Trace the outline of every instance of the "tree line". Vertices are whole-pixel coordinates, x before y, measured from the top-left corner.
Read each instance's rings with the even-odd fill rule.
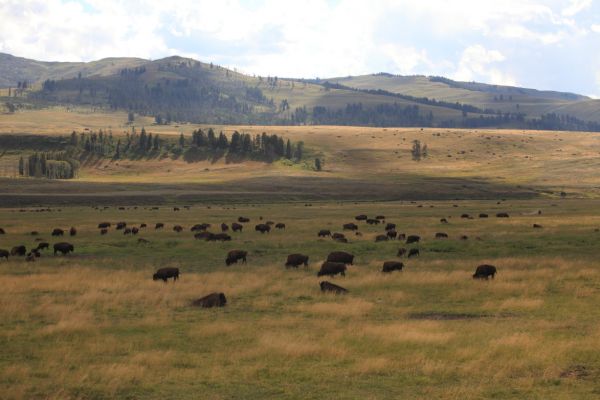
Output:
[[[78,160],[72,158],[65,152],[37,152],[27,156],[21,156],[19,160],[19,175],[35,177],[39,178],[44,177],[51,179],[71,179],[76,177],[80,164]]]

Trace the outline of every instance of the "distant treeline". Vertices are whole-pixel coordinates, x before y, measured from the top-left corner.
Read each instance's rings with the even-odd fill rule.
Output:
[[[19,162],[19,173],[21,176],[44,177],[51,179],[71,179],[77,176],[77,172],[80,165],[79,161],[70,157],[67,152],[45,152],[39,153],[37,152],[28,156],[20,157]]]

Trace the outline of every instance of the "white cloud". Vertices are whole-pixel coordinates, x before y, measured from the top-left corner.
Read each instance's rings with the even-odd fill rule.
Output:
[[[515,85],[516,83],[515,79],[502,71],[494,64],[500,63],[506,60],[505,56],[500,52],[496,50],[488,50],[481,45],[473,45],[464,49],[457,69],[453,75],[455,79],[463,81],[483,80],[492,84]]]
[[[571,0],[569,5],[562,10],[561,14],[568,17],[572,17],[584,10],[588,8],[592,5],[592,0]]]
[[[590,28],[593,32],[600,33],[600,24],[593,24]]]

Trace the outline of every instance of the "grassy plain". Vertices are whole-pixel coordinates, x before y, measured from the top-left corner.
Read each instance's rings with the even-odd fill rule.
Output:
[[[19,212],[15,209],[0,209],[0,226],[8,232],[0,237],[0,249],[19,244],[34,245],[33,229],[49,240],[51,228],[77,226],[78,236],[63,239],[74,243],[77,252],[65,258],[44,253],[34,264],[15,258],[0,261],[0,391],[2,399],[104,399],[115,398],[298,399],[349,398],[362,399],[417,398],[464,399],[503,398],[554,399],[594,398],[600,394],[600,308],[600,271],[597,261],[600,219],[597,201],[580,199],[537,199],[492,201],[352,203],[316,202],[309,206],[301,204],[203,204],[177,212],[166,206],[154,212],[143,207],[100,211],[85,207],[66,207],[54,212]],[[373,237],[384,228],[361,225],[362,237],[351,236],[349,245],[318,239],[316,233],[322,227],[337,231],[357,213],[383,214],[403,232],[422,235],[421,257],[404,261],[406,270],[386,276],[379,272],[382,262],[394,259],[401,242],[374,243]],[[325,295],[318,290],[317,267],[331,250],[348,250],[357,256],[346,277],[328,279],[351,290],[346,296]],[[193,223],[232,223],[240,214],[253,220],[227,244],[195,241],[188,229]],[[105,221],[150,225],[138,235],[151,241],[148,245],[137,245],[137,237],[127,237],[115,231],[101,237],[95,225]],[[190,307],[191,301],[213,291],[223,291],[229,300],[226,308],[206,310]],[[183,275],[177,283],[152,282],[151,274],[162,266],[179,266]],[[470,278],[476,266],[485,262],[498,266],[497,279],[481,283]],[[286,254],[300,252],[310,255],[310,267],[291,271],[283,267]],[[286,230],[263,235],[252,230],[259,217],[288,224]],[[247,249],[249,264],[225,267],[223,260],[228,249]],[[491,219],[460,219],[461,213],[475,214],[489,212]],[[450,234],[447,240],[433,240],[436,231]],[[187,229],[179,235],[170,229],[178,223]],[[493,217],[499,211],[511,213],[507,220]],[[152,229],[155,222],[166,223],[164,231]],[[441,216],[449,219],[447,226],[439,223]],[[543,229],[532,229],[532,223],[542,224]],[[470,239],[458,240],[463,233]]]

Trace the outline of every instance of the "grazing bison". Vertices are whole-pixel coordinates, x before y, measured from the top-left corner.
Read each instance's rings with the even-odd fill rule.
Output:
[[[103,222],[98,224],[98,229],[105,229],[111,227],[111,223],[109,222]]]
[[[435,238],[438,239],[443,239],[448,238],[448,235],[447,234],[442,232],[439,232],[435,234]]]
[[[69,231],[69,235],[72,236],[76,236],[77,232],[76,228],[75,227],[71,227]]]
[[[356,224],[352,223],[346,223],[348,224],[343,224],[343,230],[349,230],[354,231],[358,230],[358,226]]]
[[[248,262],[247,261],[246,257],[247,255],[247,251],[239,250],[232,250],[228,252],[227,257],[225,261],[226,265],[228,266],[234,263],[236,263],[240,260],[244,263]]]
[[[227,232],[229,230],[229,226],[225,223],[222,223],[221,226],[221,231],[223,232]]]
[[[385,220],[385,216],[381,215],[377,215],[375,218],[375,219],[380,220]]]
[[[40,242],[39,244],[38,242],[37,250],[49,249],[49,243],[45,242]]]
[[[344,276],[347,269],[345,263],[341,262],[335,262],[327,261],[322,264],[320,269],[317,275],[318,277],[326,275],[332,277],[337,274]]]
[[[408,255],[407,257],[409,258],[417,256],[420,256],[420,252],[419,249],[416,249],[414,248],[409,250]]]
[[[336,232],[331,235],[332,239],[337,240],[341,239],[345,239],[345,235],[342,233],[338,233]]]
[[[497,213],[496,216],[498,218],[509,218],[509,214],[505,212],[501,212],[503,213]]]
[[[399,233],[398,236],[398,240],[405,240],[406,238],[406,234],[402,233]]]
[[[161,268],[156,271],[153,275],[153,279],[154,281],[158,280],[162,280],[166,283],[169,278],[173,278],[174,283],[179,277],[180,271],[179,273],[179,268],[171,267],[167,267],[165,268]]]
[[[533,228],[540,229],[542,228],[542,225],[538,224],[533,224]]]
[[[284,223],[277,223],[275,226],[276,229],[285,230],[286,226]]]
[[[397,257],[401,257],[405,255],[407,253],[407,249],[405,248],[400,248],[397,253]]]
[[[132,233],[132,229],[131,228],[128,228],[124,229],[123,233],[124,235],[128,235]]]
[[[322,292],[331,292],[337,294],[343,294],[348,293],[348,290],[340,286],[334,284],[327,281],[323,281],[319,283]]]
[[[266,224],[270,226],[272,226],[276,223],[272,221],[271,221],[267,221]]]
[[[366,220],[367,224],[372,225],[376,225],[380,224],[380,220],[376,219],[368,219]]]
[[[384,234],[381,234],[376,236],[375,241],[376,242],[388,241],[389,240],[388,236]]]
[[[484,264],[477,267],[475,272],[473,275],[473,279],[486,279],[486,280],[491,276],[493,280],[497,271],[496,267],[491,265]]]
[[[216,233],[218,234],[213,234],[211,238],[208,240],[215,241],[231,241],[231,236],[225,233]]]
[[[402,262],[392,261],[387,261],[383,263],[382,272],[385,273],[390,273],[394,271],[400,271],[402,270],[404,266]]]
[[[420,242],[420,236],[416,235],[409,235],[406,240],[406,243],[409,244],[416,243]]]
[[[235,232],[242,232],[243,228],[243,225],[234,222],[233,224],[232,222],[232,231]]]
[[[39,235],[39,232],[37,231],[31,231],[30,234],[31,236],[35,236]]]
[[[140,226],[140,229],[146,228],[147,226],[147,224],[146,223],[142,223]]]
[[[34,253],[33,255],[30,251],[30,253],[28,253],[25,259],[25,261],[30,262],[35,262],[35,258]]]
[[[353,263],[354,255],[341,251],[334,251],[329,254],[327,258],[327,262],[332,262],[348,264],[352,265]]]
[[[468,236],[466,235],[461,235],[460,238],[460,240],[468,240]]]
[[[259,224],[255,226],[255,231],[262,233],[260,234],[269,233],[271,228],[270,225],[264,224]]]
[[[54,228],[51,234],[53,236],[63,236],[64,234],[64,230],[59,228]]]
[[[466,214],[462,214],[461,217],[461,218],[466,219],[470,218],[470,215],[465,213]]]
[[[2,249],[0,249],[0,258],[6,258],[4,259],[8,260],[9,254],[10,254],[8,250]]]
[[[61,242],[53,245],[54,253],[55,256],[58,252],[62,253],[62,255],[66,255],[74,251],[74,247],[72,244],[65,242]]]
[[[324,237],[331,236],[331,232],[332,231],[323,229],[318,232],[318,237]]]
[[[183,231],[183,227],[180,225],[176,225],[173,227],[173,231],[177,232],[178,233],[179,233]]]
[[[239,217],[238,220],[239,223],[246,223],[250,222],[250,219],[246,217]]]
[[[479,216],[479,218],[488,218],[488,214],[484,213],[480,213]]]
[[[295,253],[297,254],[292,254],[288,255],[287,260],[285,266],[289,268],[290,267],[298,268],[301,264],[304,264],[304,266],[308,266],[308,263],[309,257],[305,255]]]
[[[131,231],[132,235],[137,235],[139,232],[139,228],[135,227],[131,228]]]
[[[18,246],[14,246],[11,250],[10,255],[13,256],[25,256],[26,252],[26,248],[24,245],[20,245]]]
[[[164,228],[164,223],[157,223],[156,222],[155,227],[156,230]]]
[[[173,211],[180,211],[180,208],[179,207],[175,207],[174,206]]]
[[[397,232],[394,230],[388,230],[386,234],[389,239],[396,239],[397,235]]]
[[[347,238],[343,237],[341,237],[333,239],[337,242],[342,243],[347,243],[349,242]]]
[[[355,218],[355,220],[360,221],[364,221],[368,219],[367,215],[361,214],[362,215],[357,215]]]
[[[124,229],[127,225],[126,222],[118,222],[116,226],[116,230],[120,230]]]
[[[448,222],[446,218],[441,218],[440,221],[440,223],[447,224],[448,224]]]
[[[5,234],[5,230],[2,228],[0,228],[0,234],[4,235]]]
[[[385,229],[386,231],[395,230],[396,228],[396,224],[394,223],[387,223]]]
[[[193,306],[205,308],[222,307],[226,305],[227,301],[224,293],[217,293],[215,292],[203,297],[199,299],[194,300],[192,303]]]
[[[108,233],[108,229],[104,228],[100,230],[100,234],[102,235],[106,235]]]
[[[213,240],[214,234],[210,232],[204,231],[205,232],[200,232],[194,235],[194,238],[198,240],[204,240],[208,241]]]

